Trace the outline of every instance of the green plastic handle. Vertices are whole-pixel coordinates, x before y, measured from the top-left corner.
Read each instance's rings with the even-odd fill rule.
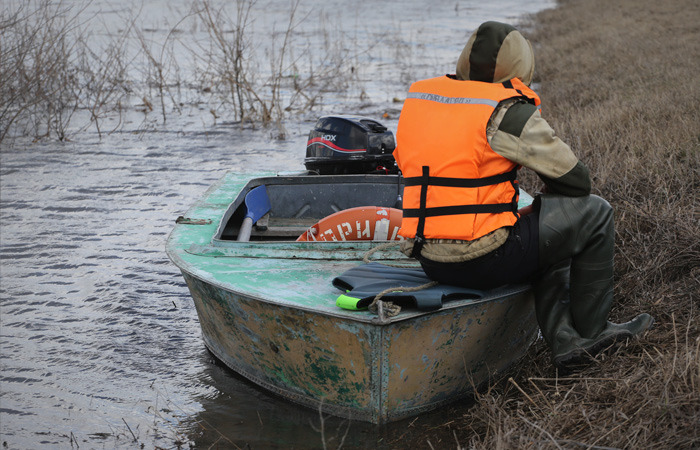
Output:
[[[348,310],[362,310],[367,308],[357,307],[361,299],[353,297],[343,294],[337,298],[336,302],[336,306]]]

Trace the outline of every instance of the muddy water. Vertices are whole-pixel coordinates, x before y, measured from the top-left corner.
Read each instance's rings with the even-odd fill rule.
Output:
[[[176,218],[226,171],[286,170],[302,168],[305,138],[317,114],[357,112],[381,120],[395,132],[397,108],[391,99],[408,86],[401,78],[421,71],[394,73],[399,58],[431,55],[423,70],[439,61],[445,67],[435,74],[447,73],[471,28],[486,19],[511,20],[519,14],[550,6],[546,1],[515,7],[516,2],[498,1],[489,6],[468,2],[438,2],[426,12],[423,1],[367,3],[363,9],[364,2],[305,2],[306,9],[323,8],[330,22],[339,23],[336,7],[345,6],[351,28],[361,23],[364,30],[392,27],[400,43],[379,44],[354,92],[346,93],[343,102],[330,98],[319,109],[286,122],[287,140],[275,140],[268,129],[243,129],[227,121],[213,122],[206,108],[193,106],[169,117],[168,124],[135,115],[112,134],[100,137],[90,128],[74,136],[71,142],[34,142],[21,138],[6,141],[0,149],[0,321],[0,438],[5,449],[108,448],[249,448],[253,449],[338,447],[342,439],[342,448],[428,448],[428,440],[437,448],[457,445],[448,423],[468,405],[458,405],[392,425],[379,427],[327,417],[271,396],[217,364],[204,347],[194,307],[181,276],[165,255],[164,244]],[[89,14],[116,14],[107,1],[92,1]],[[274,2],[258,3],[261,22],[265,11],[279,11]],[[157,25],[158,17],[153,9],[146,16]],[[180,12],[169,1],[171,16]]]

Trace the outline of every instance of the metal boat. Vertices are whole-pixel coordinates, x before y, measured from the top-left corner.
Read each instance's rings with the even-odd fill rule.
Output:
[[[335,300],[344,293],[333,285],[334,278],[365,263],[366,254],[373,249],[372,260],[381,264],[418,265],[393,247],[382,245],[392,242],[392,232],[359,241],[346,233],[335,240],[296,240],[323,218],[353,208],[369,206],[392,208],[404,189],[400,174],[263,174],[252,176],[230,172],[221,179],[178,220],[167,242],[167,254],[182,273],[194,300],[206,347],[223,363],[252,382],[288,400],[338,416],[376,423],[385,423],[412,416],[468,396],[518,361],[537,336],[538,327],[529,285],[506,286],[443,302],[439,309],[428,311],[406,305],[393,317],[380,316],[367,310],[349,310],[338,307]],[[521,206],[533,200],[521,193]]]

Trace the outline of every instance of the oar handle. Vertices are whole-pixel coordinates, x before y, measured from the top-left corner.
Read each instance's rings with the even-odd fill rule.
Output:
[[[246,217],[243,221],[240,229],[238,234],[237,241],[245,242],[249,241],[253,225],[253,221],[251,217]]]

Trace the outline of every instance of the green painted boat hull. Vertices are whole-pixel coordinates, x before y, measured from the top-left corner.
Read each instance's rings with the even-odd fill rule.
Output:
[[[361,192],[353,202],[363,201],[364,189],[351,186],[369,182],[372,192],[387,190],[385,202],[389,202],[394,188],[391,176],[303,177],[302,188],[291,186],[299,177],[248,177],[229,173],[206,193],[203,199],[190,209],[171,234],[167,246],[168,255],[181,270],[193,297],[206,347],[223,363],[249,380],[286,399],[342,417],[382,424],[412,416],[471,395],[475,389],[509,368],[522,357],[536,337],[538,329],[530,286],[508,286],[486,292],[478,299],[449,301],[440,310],[428,313],[406,307],[398,316],[382,320],[367,311],[347,311],[334,306],[340,292],[331,285],[332,278],[361,263],[364,254],[381,242],[297,242],[284,238],[239,242],[224,237],[239,215],[244,192],[264,183],[271,192],[304,192],[318,188],[320,193],[338,191],[347,199],[353,196],[342,191]],[[373,254],[374,260],[405,264],[411,262],[394,248]],[[283,210],[275,202],[291,203],[285,195],[273,200],[272,212]],[[290,223],[289,218],[278,217],[277,223]],[[263,235],[276,226],[258,232]],[[373,195],[375,201],[384,194]]]

